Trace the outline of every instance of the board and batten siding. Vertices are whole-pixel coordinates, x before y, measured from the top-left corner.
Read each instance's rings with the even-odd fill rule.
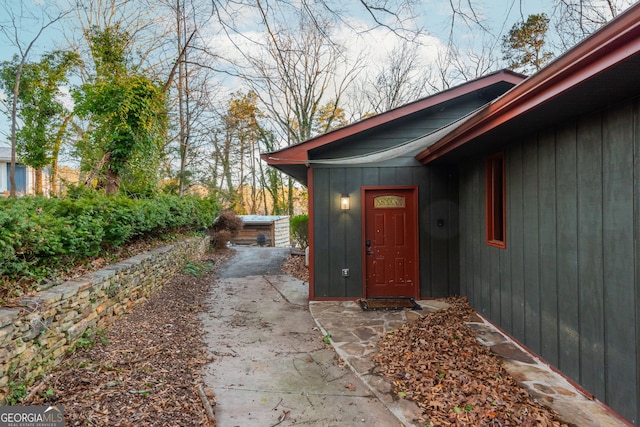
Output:
[[[338,158],[363,155],[411,141],[412,139],[420,137],[439,129],[459,119],[493,99],[475,94],[468,94],[456,99],[445,102],[432,109],[397,119],[390,125],[380,128],[375,128],[347,138],[338,143],[320,147],[311,151],[311,159]],[[418,164],[414,159],[415,153],[407,153],[404,157],[412,160],[414,165]]]
[[[361,188],[365,186],[418,186],[419,222],[420,292],[421,298],[444,297],[459,293],[457,176],[455,170],[424,166],[415,159],[417,152],[409,153],[382,162],[352,166],[321,164],[312,164],[313,186],[314,279],[313,298],[339,298],[362,297],[364,284],[362,260],[364,249],[362,233],[362,213]],[[402,144],[429,133],[458,119],[498,96],[492,93],[470,93],[445,102],[421,112],[395,120],[392,125],[379,127],[347,138],[337,143],[317,148],[310,152],[310,159],[331,159],[362,155]],[[350,194],[350,211],[344,212],[339,209],[340,194]],[[350,277],[341,277],[342,268],[349,268]],[[437,219],[444,219],[444,226],[437,227]]]
[[[313,180],[314,214],[314,297],[363,297],[363,279],[362,267],[364,247],[362,233],[362,211],[361,188],[365,186],[418,186],[418,212],[420,272],[420,293],[422,298],[444,297],[459,293],[458,287],[457,204],[450,201],[456,199],[457,185],[456,177],[447,170],[417,165],[392,167],[315,167]],[[339,209],[340,194],[348,194],[350,198],[350,208],[347,212]],[[342,268],[350,268],[350,277],[341,277]],[[444,227],[438,227],[436,223],[437,219],[444,219]]]
[[[478,159],[459,165],[461,294],[467,296],[472,306],[632,423],[637,424],[640,416],[640,285],[640,101],[636,100],[585,116],[541,132],[505,141],[507,222],[506,250],[486,245],[485,214],[485,159]]]

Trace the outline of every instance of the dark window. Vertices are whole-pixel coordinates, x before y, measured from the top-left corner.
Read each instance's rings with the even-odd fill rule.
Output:
[[[502,248],[506,248],[506,223],[505,218],[506,214],[505,193],[505,164],[504,153],[502,152],[488,157],[486,161],[486,215],[487,237],[487,244]]]

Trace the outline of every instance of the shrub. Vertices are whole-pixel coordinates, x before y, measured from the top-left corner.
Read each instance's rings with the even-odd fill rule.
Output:
[[[232,238],[233,237],[231,232],[227,230],[221,230],[216,232],[215,236],[215,240],[214,247],[217,249],[222,249],[226,248],[227,242],[229,242]]]
[[[34,283],[55,272],[56,268],[68,266],[82,260],[90,258],[147,235],[160,235],[212,227],[220,208],[214,198],[203,199],[193,196],[162,196],[151,199],[133,199],[123,196],[109,197],[97,192],[78,191],[66,198],[25,197],[18,199],[0,199],[0,283]],[[19,289],[8,289],[0,289],[0,299],[9,294],[15,294]]]
[[[304,214],[300,215],[294,216],[290,219],[290,225],[292,238],[299,243],[302,248],[306,248],[308,245],[308,215]]]
[[[226,247],[227,242],[228,242],[238,235],[243,226],[243,220],[232,210],[224,210],[219,215],[214,222],[213,229],[215,233],[214,240],[214,246],[218,249],[222,249]]]
[[[232,238],[237,236],[243,227],[243,222],[241,218],[232,210],[223,210],[220,214],[216,220],[213,227],[217,235],[221,231],[227,231],[230,233],[230,237]]]

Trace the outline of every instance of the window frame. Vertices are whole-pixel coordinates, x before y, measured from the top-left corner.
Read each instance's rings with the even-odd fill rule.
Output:
[[[506,174],[505,153],[502,151],[487,157],[485,163],[485,171],[486,179],[485,184],[486,206],[486,244],[503,249],[506,249]]]

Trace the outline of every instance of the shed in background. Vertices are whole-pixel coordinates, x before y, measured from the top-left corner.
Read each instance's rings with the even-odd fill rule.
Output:
[[[286,247],[290,246],[290,227],[289,216],[275,216],[253,215],[240,215],[244,225],[238,236],[233,239],[232,243],[238,245],[254,245],[258,244],[258,235],[264,235],[266,239],[264,246],[277,247]]]

